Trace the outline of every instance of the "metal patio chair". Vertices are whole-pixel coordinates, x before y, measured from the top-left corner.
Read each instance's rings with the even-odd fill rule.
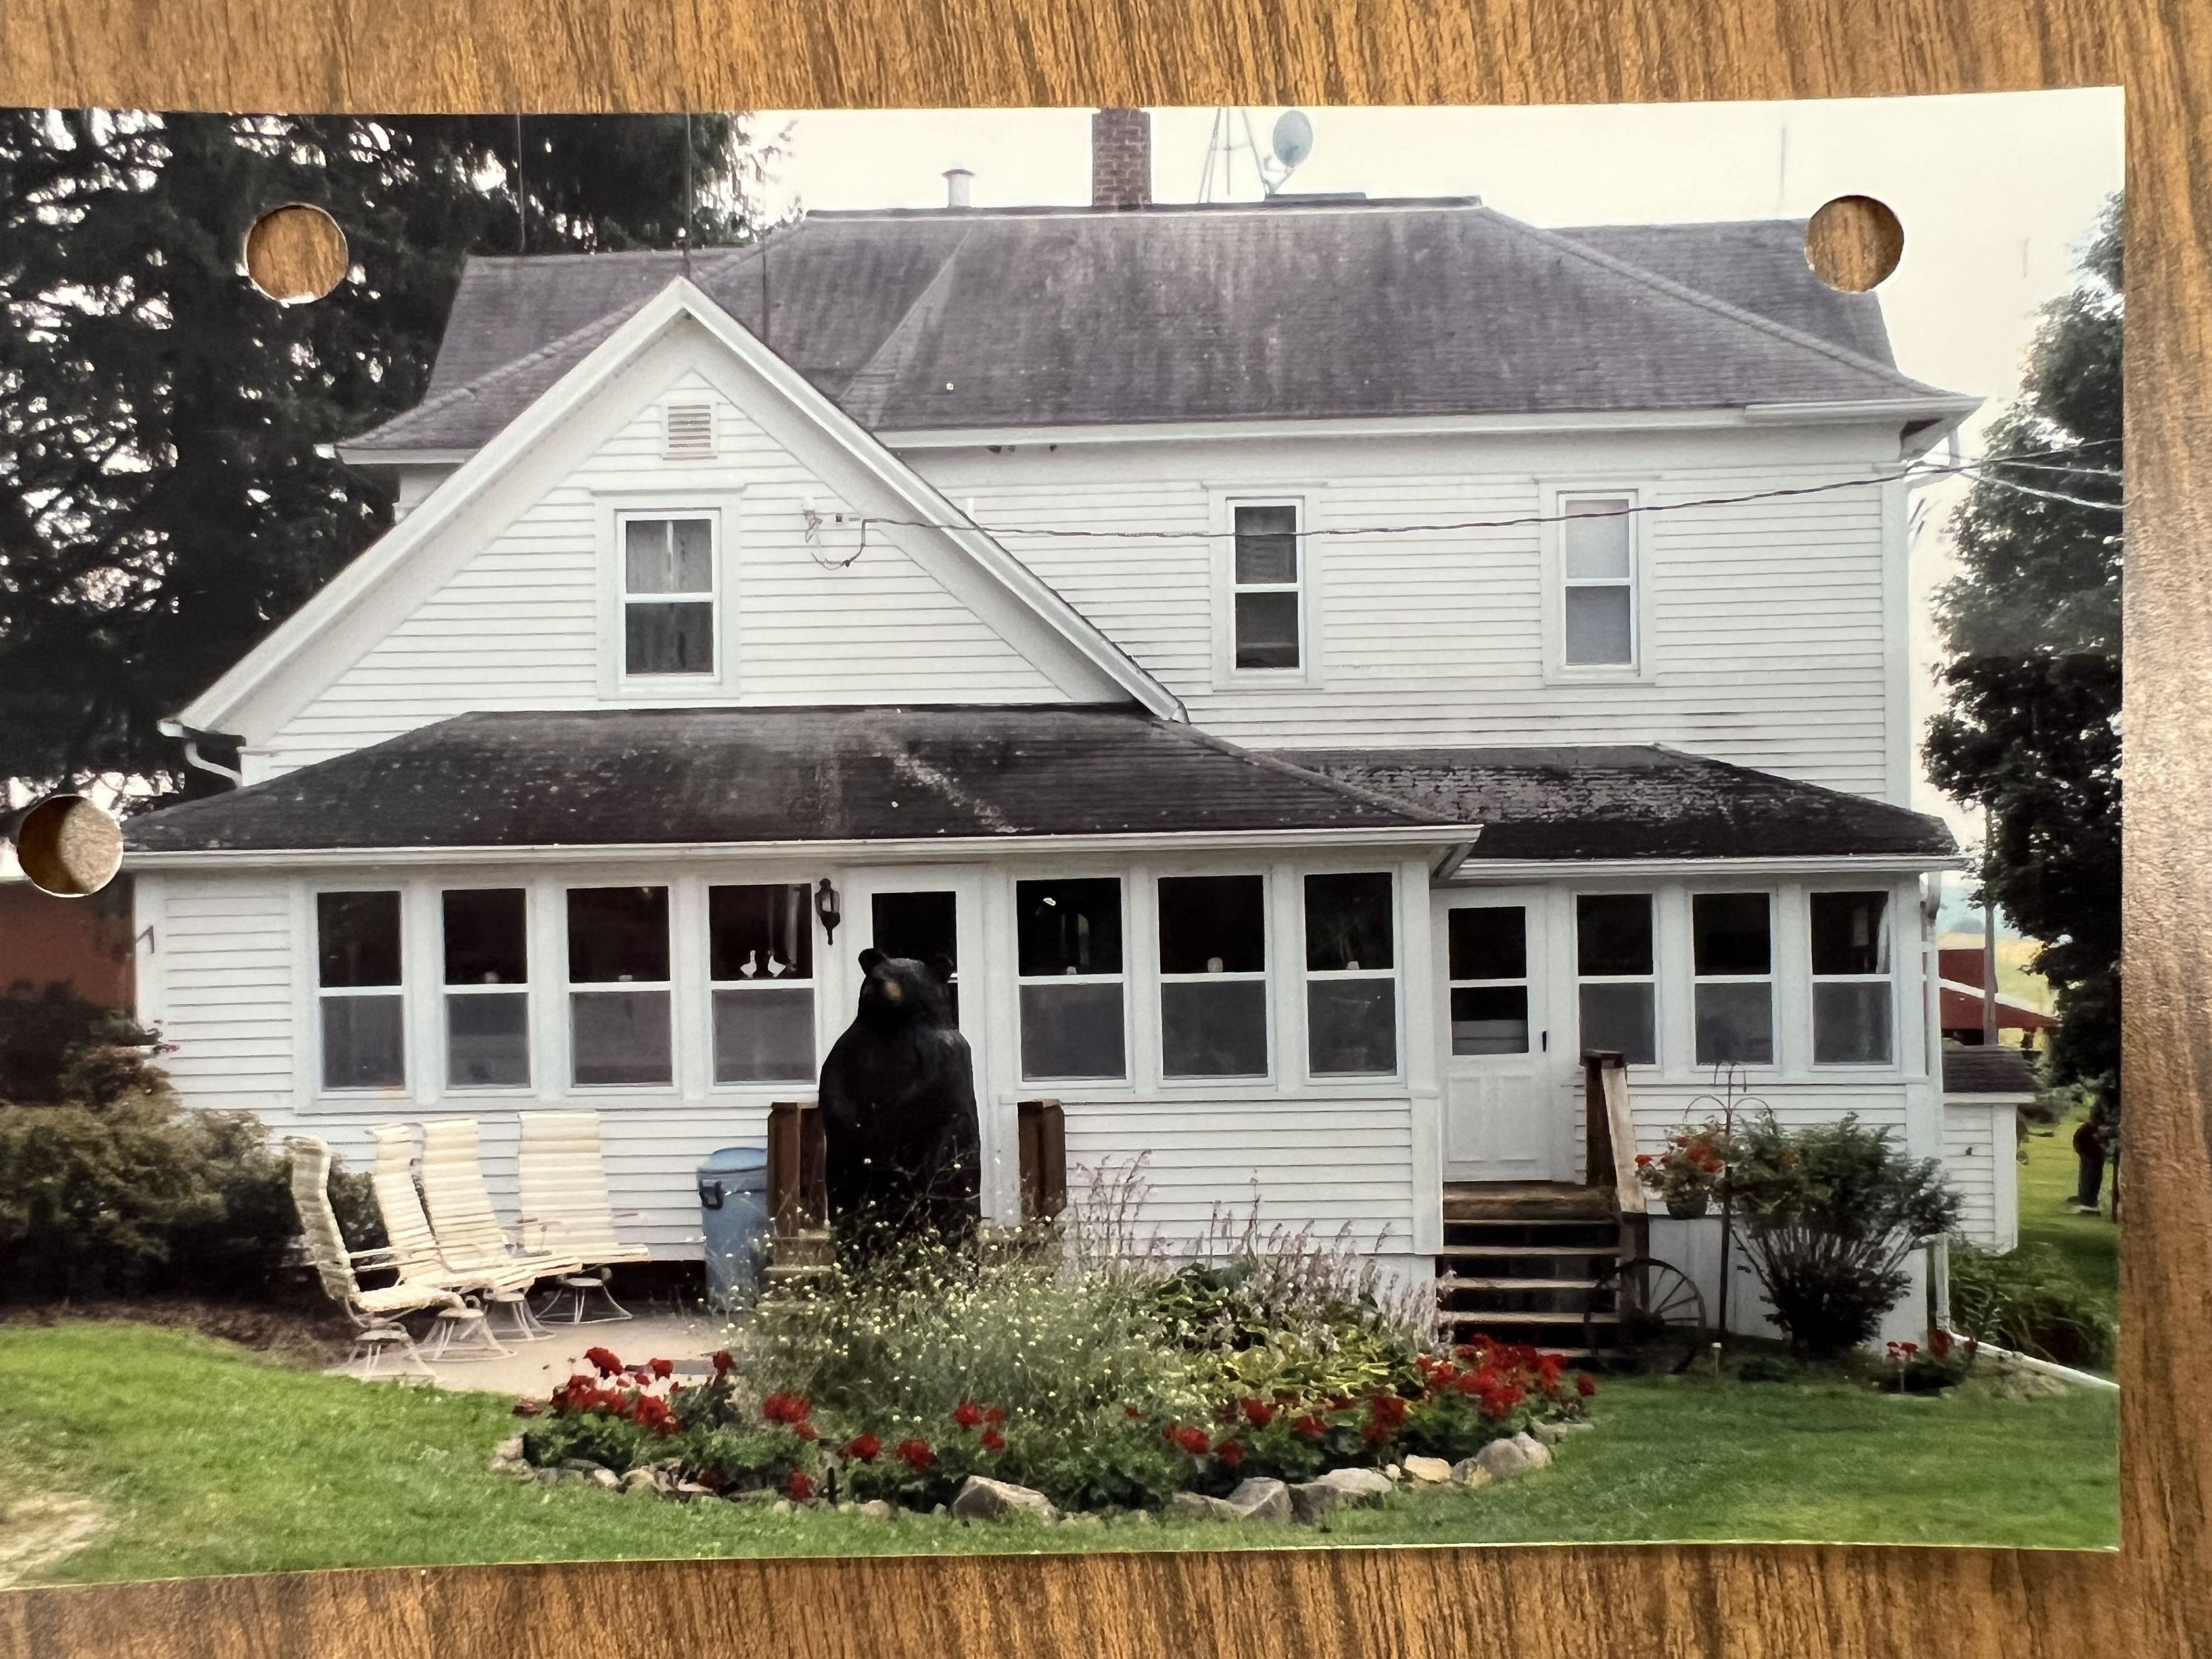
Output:
[[[426,1357],[431,1360],[500,1357],[507,1352],[499,1339],[525,1342],[549,1339],[551,1334],[532,1316],[526,1294],[538,1275],[536,1268],[525,1265],[457,1271],[447,1263],[422,1206],[414,1178],[415,1140],[410,1127],[393,1124],[374,1127],[369,1133],[376,1150],[371,1173],[372,1188],[402,1275],[444,1285],[463,1294],[464,1311],[446,1310],[425,1345]]]
[[[519,1186],[526,1238],[540,1247],[577,1258],[583,1267],[599,1269],[563,1277],[541,1311],[549,1319],[565,1306],[570,1324],[632,1318],[611,1295],[605,1270],[612,1265],[650,1260],[646,1245],[623,1242],[617,1235],[605,1166],[599,1113],[582,1111],[521,1113],[518,1163]],[[604,1302],[606,1311],[586,1315],[594,1297]],[[625,1212],[625,1219],[643,1220],[644,1212]]]
[[[291,1136],[284,1143],[291,1158],[291,1187],[301,1227],[303,1248],[326,1293],[343,1309],[357,1329],[351,1351],[338,1370],[363,1380],[431,1380],[434,1376],[399,1317],[404,1314],[431,1310],[444,1311],[464,1305],[458,1293],[445,1285],[401,1273],[395,1284],[368,1291],[361,1287],[356,1269],[397,1267],[398,1253],[390,1248],[356,1252],[348,1249],[328,1194],[331,1158],[326,1143],[313,1136]]]
[[[583,1264],[572,1255],[520,1248],[514,1234],[498,1219],[485,1182],[479,1153],[479,1125],[475,1119],[453,1119],[422,1123],[419,1170],[421,1195],[440,1255],[450,1275],[500,1279],[510,1291],[525,1296],[538,1280],[577,1274]]]

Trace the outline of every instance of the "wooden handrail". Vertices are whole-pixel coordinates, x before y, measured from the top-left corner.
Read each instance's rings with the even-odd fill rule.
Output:
[[[1066,1173],[1064,1111],[1057,1098],[1018,1102],[1018,1141],[1022,1220],[1051,1220],[1065,1209],[1066,1200]]]
[[[768,1124],[768,1179],[769,1202],[777,1236],[787,1238],[827,1227],[826,1144],[817,1102],[776,1102],[770,1106]]]
[[[1624,1055],[1611,1051],[1586,1051],[1582,1057],[1585,1073],[1586,1185],[1609,1188],[1616,1206],[1623,1214],[1641,1214],[1645,1207],[1641,1183],[1637,1176],[1635,1137]]]

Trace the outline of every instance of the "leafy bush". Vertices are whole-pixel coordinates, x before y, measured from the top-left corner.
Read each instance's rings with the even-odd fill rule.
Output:
[[[1780,1326],[1807,1352],[1821,1356],[1838,1353],[1868,1341],[1910,1286],[1905,1263],[1913,1249],[1954,1230],[1960,1200],[1945,1184],[1938,1161],[1912,1159],[1893,1144],[1889,1131],[1867,1128],[1852,1115],[1830,1124],[1785,1130],[1769,1115],[1739,1129],[1729,1174],[1736,1213],[1746,1224],[1745,1249]]]
[[[1949,1250],[1951,1324],[1964,1335],[2057,1363],[2094,1370],[2110,1366],[2118,1336],[2111,1312],[2104,1298],[2075,1276],[2061,1255],[2050,1244],[2030,1245],[2005,1255],[1985,1253],[1955,1241]]]
[[[131,1095],[157,1091],[167,1079],[153,1061],[164,1048],[157,1034],[141,1027],[124,1015],[78,997],[57,982],[37,993],[21,984],[0,995],[0,1102],[29,1104],[73,1103],[99,1107]]]

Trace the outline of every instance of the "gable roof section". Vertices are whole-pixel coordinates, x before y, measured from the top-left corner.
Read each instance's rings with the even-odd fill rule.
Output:
[[[556,344],[433,400],[443,406],[465,406],[488,380],[514,386],[523,405],[423,503],[353,562],[178,717],[189,728],[259,738],[265,735],[256,704],[277,700],[276,688],[287,675],[334,676],[348,665],[351,656],[331,648],[343,623],[363,607],[538,443],[668,331],[688,321],[700,325],[750,370],[793,419],[811,423],[830,441],[838,462],[853,469],[845,482],[886,490],[905,515],[934,527],[897,532],[892,538],[954,594],[981,593],[1000,602],[983,619],[1079,701],[1127,696],[1157,715],[1181,719],[1182,706],[1170,693],[1051,589],[812,386],[751,336],[694,284],[679,276],[627,316],[605,316],[574,331]]]
[[[1897,371],[1873,297],[1835,295],[1804,264],[1802,222],[1541,230],[1470,200],[1307,204],[1276,200],[1262,208],[1171,207],[1110,212],[1077,209],[817,214],[752,247],[694,261],[699,285],[813,384],[878,433],[1181,422],[1634,413],[1851,404],[1956,411],[1972,404]],[[452,311],[429,400],[472,386],[472,400],[445,406],[434,428],[407,414],[343,447],[355,459],[482,444],[522,406],[520,386],[485,383],[489,376],[635,297],[665,254],[471,260]]]
[[[1280,757],[1326,775],[1484,826],[1476,855],[1480,861],[1839,857],[1881,857],[1948,863],[1956,847],[1942,821],[1888,804],[1657,745],[1505,748],[1278,751]]]
[[[134,854],[933,841],[1052,836],[1337,834],[1438,847],[1474,839],[1471,827],[1125,708],[1046,707],[631,710],[463,715],[256,785],[130,819],[126,843]]]

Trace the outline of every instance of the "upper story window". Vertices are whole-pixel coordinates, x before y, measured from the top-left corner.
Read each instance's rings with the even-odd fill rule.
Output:
[[[1303,567],[1300,510],[1297,504],[1239,504],[1233,506],[1232,600],[1233,665],[1237,672],[1297,670],[1303,666]]]
[[[631,516],[621,520],[623,672],[629,677],[712,676],[717,672],[716,616],[720,586],[714,519],[705,516],[672,517]]]
[[[1022,1071],[1024,1079],[1117,1079],[1127,1076],[1124,967],[1121,881],[1112,878],[1018,881],[1015,888]]]
[[[1566,669],[1634,668],[1638,661],[1637,575],[1632,497],[1626,495],[1563,495],[1559,499],[1561,592],[1561,663]]]
[[[1394,879],[1387,872],[1308,875],[1304,881],[1309,1068],[1314,1075],[1392,1074],[1398,1069]]]
[[[1629,1065],[1650,1065],[1657,1062],[1653,900],[1650,894],[1580,895],[1577,901],[1577,946],[1581,1050],[1620,1053]]]
[[[1265,1077],[1270,1070],[1266,882],[1262,876],[1163,877],[1158,883],[1161,1026],[1163,1074],[1170,1078]]]
[[[400,894],[395,890],[320,893],[316,896],[318,981],[323,1086],[326,1089],[398,1088],[404,1085],[404,1008]]]
[[[669,890],[662,886],[570,889],[567,894],[572,1081],[576,1085],[666,1085],[672,1080]]]
[[[1707,893],[1692,896],[1696,1063],[1700,1066],[1772,1064],[1774,1056],[1771,901],[1765,893]]]
[[[1814,1064],[1887,1064],[1892,1060],[1893,969],[1888,893],[1878,891],[1816,892],[1808,896]]]
[[[811,957],[813,922],[808,890],[801,884],[713,886],[708,889],[709,970],[714,1013],[714,1079],[719,1084],[812,1080],[816,1073],[815,1006]]]
[[[518,888],[451,890],[442,894],[442,911],[447,1085],[452,1088],[527,1086],[531,1083],[526,891]]]

